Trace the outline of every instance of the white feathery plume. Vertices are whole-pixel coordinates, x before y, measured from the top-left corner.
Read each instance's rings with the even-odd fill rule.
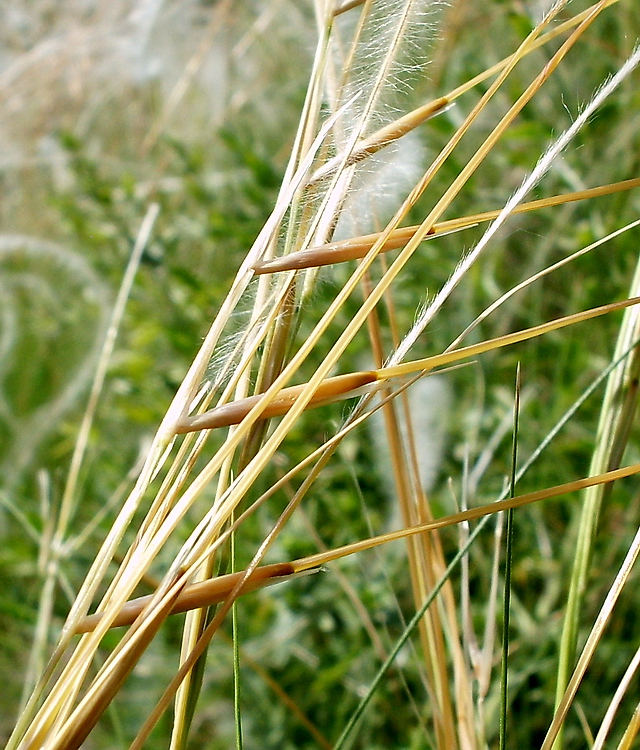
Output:
[[[508,201],[498,217],[491,223],[478,243],[459,263],[447,282],[427,306],[401,344],[389,359],[389,365],[400,364],[425,328],[432,320],[463,277],[483,252],[515,208],[545,175],[551,166],[587,122],[592,115],[640,63],[640,46],[639,44],[618,71],[602,84],[590,101],[571,124],[540,158],[534,168]]]

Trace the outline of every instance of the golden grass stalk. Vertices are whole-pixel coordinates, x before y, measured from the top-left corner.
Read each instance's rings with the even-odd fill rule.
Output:
[[[590,469],[590,474],[620,466],[636,411],[638,378],[640,373],[640,358],[635,347],[630,356],[610,373],[605,391]],[[603,487],[588,489],[585,494],[585,501],[581,515],[576,544],[576,554],[574,560],[560,645],[559,665],[556,689],[556,704],[560,703],[568,682],[574,662],[581,608],[587,587],[587,582],[602,504],[608,496],[607,490]],[[614,362],[640,337],[640,317],[627,310],[624,315],[613,357]],[[630,291],[640,290],[640,262],[636,268]],[[562,748],[562,731],[554,744],[556,748]]]
[[[380,232],[369,235],[332,243],[269,260],[256,263],[254,270],[257,275],[262,274],[319,267],[361,258],[365,256],[380,237]],[[616,183],[541,199],[521,204],[513,209],[512,214],[519,214],[572,202],[611,194],[640,186],[640,177]],[[440,235],[475,226],[481,223],[493,220],[500,216],[502,209],[498,209],[436,223],[428,233],[424,240],[432,239]],[[395,230],[388,238],[379,252],[385,252],[403,247],[417,232],[419,226],[411,226]]]
[[[306,408],[317,407],[341,398],[349,398],[365,386],[386,381],[393,378],[419,373],[425,374],[439,367],[457,362],[499,348],[528,340],[553,331],[640,303],[640,296],[570,315],[523,330],[430,357],[376,370],[350,373],[329,378],[319,383],[314,394],[307,402]],[[286,414],[308,388],[309,384],[284,388],[275,399],[268,401],[264,394],[260,394],[223,405],[193,417],[185,418],[176,426],[176,433],[181,434],[207,429],[213,429],[238,424],[250,415],[257,415],[261,420]]]
[[[640,665],[640,648],[638,648],[635,653],[624,674],[610,702],[595,739],[593,746],[593,750],[602,750],[603,747],[611,728],[616,713],[623,699],[636,678],[636,674]]]
[[[142,471],[94,562],[70,612],[53,659],[10,742],[9,748],[69,748],[81,746],[171,611],[187,611],[180,666],[131,747],[142,747],[155,723],[179,691],[171,747],[180,747],[186,741],[188,707],[198,695],[193,671],[236,598],[248,590],[392,540],[419,536],[410,544],[412,587],[417,612],[445,565],[437,530],[492,513],[638,472],[638,465],[433,520],[432,511],[417,479],[415,449],[410,438],[403,440],[394,407],[384,405],[406,528],[289,563],[260,567],[262,559],[345,435],[365,417],[368,394],[355,418],[304,461],[315,465],[243,572],[209,579],[229,534],[238,530],[247,515],[276,491],[273,487],[238,516],[239,510],[300,417],[310,407],[379,386],[389,405],[396,394],[393,379],[416,375],[638,303],[638,298],[613,303],[431,357],[405,361],[411,347],[510,213],[579,199],[576,193],[518,206],[552,161],[633,66],[629,63],[603,89],[547,154],[502,211],[457,219],[459,223],[496,219],[480,242],[462,262],[406,336],[393,335],[394,349],[386,364],[375,312],[385,299],[391,311],[393,287],[422,241],[443,227],[442,215],[595,19],[613,2],[603,0],[549,32],[565,3],[560,1],[511,56],[451,94],[379,129],[376,119],[384,109],[386,92],[419,8],[415,0],[397,0],[374,65],[358,78],[352,74],[376,17],[372,2],[365,2],[349,43],[342,43],[337,16],[361,5],[317,3],[318,39],[311,79],[286,174],[272,214],[247,255],[216,318],[156,434]],[[279,274],[256,274],[256,268],[276,257],[295,258],[310,250],[324,255],[356,179],[374,151],[403,135],[468,87],[493,75],[497,76],[397,209],[382,232],[345,241],[361,243],[360,262],[299,345],[294,337],[315,272],[311,269],[301,279],[289,265]],[[434,726],[439,747],[476,747],[470,681],[461,648],[451,588],[445,588],[420,625],[429,692],[434,698]],[[481,143],[418,226],[402,239],[402,250],[374,284],[371,269],[425,191],[522,60],[556,34],[568,32],[567,38]],[[368,322],[378,357],[378,368],[331,377],[350,345]],[[138,603],[130,601],[136,588],[161,553],[171,551],[171,561],[154,594]],[[108,629],[133,619],[132,626],[94,675],[91,664]],[[115,575],[106,577],[120,543],[145,502],[146,514]],[[238,308],[251,303],[250,321],[226,353],[219,354]],[[205,496],[211,501],[199,514],[187,539],[176,543],[176,530]],[[364,287],[365,297],[337,334],[331,333],[347,305]],[[304,385],[289,386],[319,350],[322,358]],[[637,185],[637,180],[580,192],[580,199]],[[211,429],[231,425],[210,457],[206,452]],[[448,693],[449,657],[454,662],[455,696]],[[220,359],[216,375],[205,377],[212,358]],[[87,616],[100,590],[104,590],[95,615]],[[221,604],[209,621],[203,607]],[[44,688],[57,669],[56,678],[41,701]],[[264,421],[276,415],[283,419],[267,427]],[[325,101],[331,113],[321,125]],[[69,649],[77,632],[83,636]]]
[[[310,571],[317,572],[323,566],[342,558],[391,542],[476,520],[506,510],[520,507],[579,491],[591,487],[600,487],[624,478],[640,473],[640,463],[629,466],[506,499],[462,511],[425,523],[407,527],[295,560],[258,567],[247,577],[248,586],[243,589],[245,594],[264,586],[290,579],[296,575]],[[224,601],[247,572],[239,572],[217,577],[208,581],[187,586],[177,597],[171,608],[171,615]],[[109,626],[120,627],[132,624],[149,605],[152,600],[151,595],[128,601]],[[78,625],[77,633],[84,633],[93,630],[103,617],[98,613],[84,618]]]
[[[640,730],[640,702],[639,702],[625,731],[617,747],[617,750],[630,750],[638,733]]]
[[[640,529],[638,529],[625,558],[607,594],[599,613],[586,641],[562,698],[556,709],[553,720],[542,745],[540,750],[549,750],[552,746],[565,719],[604,630],[611,616],[613,609],[628,578],[640,552]]]

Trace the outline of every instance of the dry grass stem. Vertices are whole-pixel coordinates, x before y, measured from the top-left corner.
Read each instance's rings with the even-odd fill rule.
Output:
[[[394,658],[399,657],[386,701],[403,695],[417,725],[397,741],[449,750],[480,750],[493,741],[496,606],[500,575],[500,520],[493,543],[477,536],[489,515],[529,506],[533,563],[554,561],[544,500],[590,489],[585,507],[595,524],[600,497],[640,471],[635,455],[624,457],[637,397],[638,279],[626,296],[625,265],[610,262],[596,292],[567,283],[568,263],[598,263],[590,253],[607,242],[612,253],[640,221],[604,222],[606,207],[629,205],[640,182],[635,164],[618,176],[604,162],[593,189],[564,153],[580,134],[610,121],[602,106],[614,93],[627,104],[635,93],[622,86],[640,61],[639,46],[598,89],[549,146],[536,118],[554,106],[566,83],[557,73],[571,68],[618,0],[602,0],[574,14],[568,0],[556,1],[538,23],[522,16],[509,32],[517,42],[458,74],[454,64],[436,72],[448,93],[418,91],[430,44],[437,43],[441,14],[450,40],[474,30],[455,23],[458,16],[427,0],[316,0],[306,5],[267,2],[250,11],[223,0],[213,10],[202,6],[200,39],[140,138],[145,157],[173,147],[182,165],[180,190],[206,205],[206,243],[242,236],[243,261],[224,259],[233,272],[202,284],[168,252],[182,228],[170,213],[175,197],[156,174],[143,193],[154,197],[135,242],[70,462],[57,516],[51,511],[55,489],[49,474],[40,474],[41,529],[11,496],[0,500],[39,548],[42,594],[29,687],[36,684],[19,718],[7,750],[71,750],[95,741],[103,717],[140,676],[133,671],[162,640],[161,629],[171,614],[186,613],[183,621],[166,622],[177,664],[163,671],[142,711],[123,729],[124,745],[140,750],[173,702],[173,716],[161,742],[180,750],[200,741],[192,731],[200,692],[213,689],[204,675],[209,644],[240,596],[240,632],[261,633],[263,616],[274,632],[293,612],[286,595],[243,621],[267,585],[292,580],[359,552],[376,549],[363,565],[364,594],[341,569],[339,584],[349,607],[316,639],[332,647],[344,692],[338,728],[320,724],[310,691],[290,698],[286,675],[281,683],[250,649],[234,645],[296,721],[321,747],[342,746]],[[574,456],[518,497],[499,495],[505,435],[511,422],[498,368],[486,354],[529,341],[552,351],[562,336],[545,336],[584,322],[576,342],[601,325],[610,341],[617,311],[624,311],[589,477],[580,476]],[[84,481],[89,492],[112,481],[83,469],[108,368],[137,269],[147,285],[166,279],[169,301],[194,328],[196,306],[218,305],[215,319],[197,331],[202,343],[175,394],[126,483],[114,480],[106,505],[70,536]],[[220,143],[241,165],[197,182],[198,158],[170,136],[178,107],[187,106],[212,55],[226,56],[225,77],[254,63],[253,46],[268,43],[283,12],[316,26],[313,43],[305,37],[310,76],[286,161],[271,143],[266,158],[243,130],[251,87],[227,97]],[[538,620],[555,623],[565,604],[544,577],[514,558],[513,654],[553,635],[534,633]],[[573,674],[558,672],[558,706],[541,749],[560,748],[559,732],[640,550],[638,531],[601,609]],[[62,559],[91,546],[94,533],[104,535],[68,613],[49,665],[41,669],[59,585],[67,580]],[[600,362],[599,339],[593,353],[567,345],[554,369],[536,362],[549,380],[588,379]],[[108,195],[95,186],[96,203],[117,227],[142,192],[124,180]],[[532,441],[553,405],[546,380],[523,389],[523,425],[531,415]],[[339,632],[352,613],[374,658],[367,665],[338,652]],[[636,651],[602,722],[594,747],[603,747],[640,661]],[[449,496],[429,478],[425,459],[432,453],[451,475],[464,463],[461,491],[451,477]],[[548,433],[521,471],[526,471],[595,389],[594,384]],[[48,50],[40,47],[0,77],[0,87],[12,85]],[[517,585],[533,581],[543,592],[532,615],[518,597]],[[488,211],[500,198],[472,199],[498,172],[504,207]],[[89,185],[98,173],[76,146],[70,162]],[[540,212],[540,224],[522,219],[515,238],[498,233],[512,216]],[[0,303],[0,355],[13,331],[7,305]],[[453,233],[491,222],[467,250]],[[113,368],[121,392],[125,373],[141,366],[125,356]],[[555,195],[525,201],[547,175]],[[636,710],[619,745],[629,747],[640,724]],[[313,581],[334,605],[331,576],[320,574]],[[130,406],[114,387],[114,425]],[[219,199],[239,184],[237,214]],[[326,627],[315,603],[304,627]],[[424,253],[443,252],[427,270],[419,248],[433,238]],[[285,113],[255,106],[254,122]],[[377,715],[372,724],[382,747],[389,737]],[[526,290],[526,311],[504,304]],[[248,243],[240,224],[261,217]],[[130,341],[154,339],[158,331],[151,324]],[[358,429],[379,412],[368,441]],[[82,227],[80,199],[67,223]],[[536,144],[536,158],[519,151],[527,139]],[[358,398],[342,415],[332,404]],[[218,658],[210,673],[218,680],[225,667]],[[586,427],[566,439],[585,442]],[[120,508],[107,531],[105,520],[117,504]],[[455,566],[462,559],[460,599]],[[335,264],[326,281],[317,269]],[[588,200],[594,211],[568,206]],[[508,681],[518,691],[528,677]],[[444,439],[452,413],[451,446]],[[310,665],[297,655],[299,673]],[[586,545],[575,561],[591,557]],[[7,410],[0,393],[0,420]]]

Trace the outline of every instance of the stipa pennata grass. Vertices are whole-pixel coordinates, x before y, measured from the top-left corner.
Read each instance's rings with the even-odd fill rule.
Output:
[[[291,576],[380,542],[406,538],[405,576],[415,617],[394,646],[382,644],[380,651],[397,656],[415,628],[412,681],[427,707],[428,722],[416,721],[416,737],[440,747],[481,747],[495,732],[495,710],[487,672],[495,644],[486,639],[481,676],[471,670],[481,661],[469,656],[469,624],[461,628],[451,568],[478,538],[478,526],[455,555],[449,555],[451,539],[436,529],[588,486],[579,481],[445,516],[431,505],[422,488],[408,390],[415,378],[489,352],[530,341],[638,302],[635,298],[537,322],[500,335],[478,335],[489,313],[477,312],[441,346],[437,324],[513,213],[552,207],[638,186],[633,179],[532,201],[529,194],[599,109],[633,71],[640,57],[637,48],[536,162],[504,208],[494,212],[466,211],[447,221],[444,217],[538,97],[577,51],[602,15],[620,12],[617,3],[605,0],[580,11],[560,1],[528,32],[513,53],[471,80],[414,107],[411,95],[423,77],[424,54],[435,37],[441,5],[410,0],[316,3],[314,9],[318,34],[310,81],[283,181],[272,213],[241,266],[195,360],[159,428],[137,481],[107,536],[70,611],[52,659],[21,716],[10,747],[72,748],[85,741],[173,610],[190,610],[184,621],[179,668],[157,703],[140,721],[132,747],[142,747],[163,712],[174,702],[171,747],[185,747],[199,692],[207,647],[238,596],[262,583]],[[363,421],[376,409],[382,412],[402,530],[384,538],[274,567],[260,565],[293,521],[302,501],[312,508],[314,488]],[[469,249],[456,231],[446,248],[456,248],[455,260],[443,255],[444,276],[435,268],[432,292],[406,305],[402,282],[416,272],[424,240],[484,221],[493,222]],[[408,190],[394,176],[406,154],[400,144],[432,117],[434,128],[450,114],[440,150],[418,170]],[[275,506],[277,518],[239,573],[223,576],[230,536],[239,539],[260,507],[268,509],[281,489],[289,502]],[[336,425],[326,422],[315,446],[300,458],[297,443],[308,408],[359,397],[352,410]],[[96,667],[101,642],[128,611],[130,627]],[[552,743],[582,671],[571,681],[545,743]],[[503,294],[491,312],[552,269],[546,266]],[[128,605],[145,575],[158,576],[154,592],[144,601]],[[319,266],[357,259],[319,289]],[[636,473],[636,466],[617,472],[609,465],[588,481],[596,485]],[[637,551],[633,546],[606,606],[612,607]],[[353,364],[352,351],[369,347],[371,368],[360,372]],[[385,180],[374,188],[388,194],[383,203],[361,196],[376,178]],[[579,664],[585,668],[605,620],[603,615]],[[274,480],[273,470],[289,452],[295,457]],[[356,722],[352,718],[337,744],[343,745]],[[477,501],[463,485],[463,506]],[[633,347],[626,337],[616,359]],[[413,354],[428,336],[423,358]],[[362,707],[373,699],[365,689]],[[94,605],[99,616],[85,619]],[[496,579],[497,563],[486,574]],[[473,333],[478,343],[462,341]]]

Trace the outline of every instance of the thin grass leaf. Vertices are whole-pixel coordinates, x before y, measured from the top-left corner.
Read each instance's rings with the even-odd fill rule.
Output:
[[[630,721],[617,747],[617,750],[630,750],[637,735],[640,730],[640,702],[636,707],[636,708]]]
[[[607,624],[624,585],[628,578],[640,552],[640,528],[636,533],[623,562],[609,590],[583,648],[563,696],[556,710],[551,724],[541,747],[542,750],[549,750],[552,746],[565,719],[600,639]]]
[[[602,750],[616,713],[635,676],[637,671],[640,666],[640,648],[637,649],[622,678],[610,702],[595,739],[593,750]]]
[[[635,348],[628,357],[612,370],[607,382],[596,437],[596,442],[590,469],[591,473],[619,466],[625,449],[630,427],[636,411],[637,399],[636,383],[640,369],[640,359]],[[602,503],[608,494],[601,488],[586,491],[585,502],[581,515],[561,640],[556,688],[556,707],[560,703],[568,682],[575,658],[580,615]],[[619,359],[620,353],[628,349],[630,342],[637,340],[640,330],[640,320],[637,316],[626,312],[619,332],[613,359]],[[640,263],[636,268],[631,290],[640,288]],[[561,731],[554,747],[561,749],[563,742]]]
[[[508,682],[508,663],[510,636],[509,630],[510,622],[510,608],[513,560],[514,512],[510,507],[507,511],[507,518],[505,534],[506,539],[504,585],[503,618],[502,656],[501,673],[501,695],[499,741],[500,750],[505,750],[507,743]],[[509,493],[512,499],[515,495],[515,487],[517,471],[517,447],[520,410],[521,380],[521,374],[520,363],[518,362],[516,375],[511,464],[511,473],[509,485]]]

